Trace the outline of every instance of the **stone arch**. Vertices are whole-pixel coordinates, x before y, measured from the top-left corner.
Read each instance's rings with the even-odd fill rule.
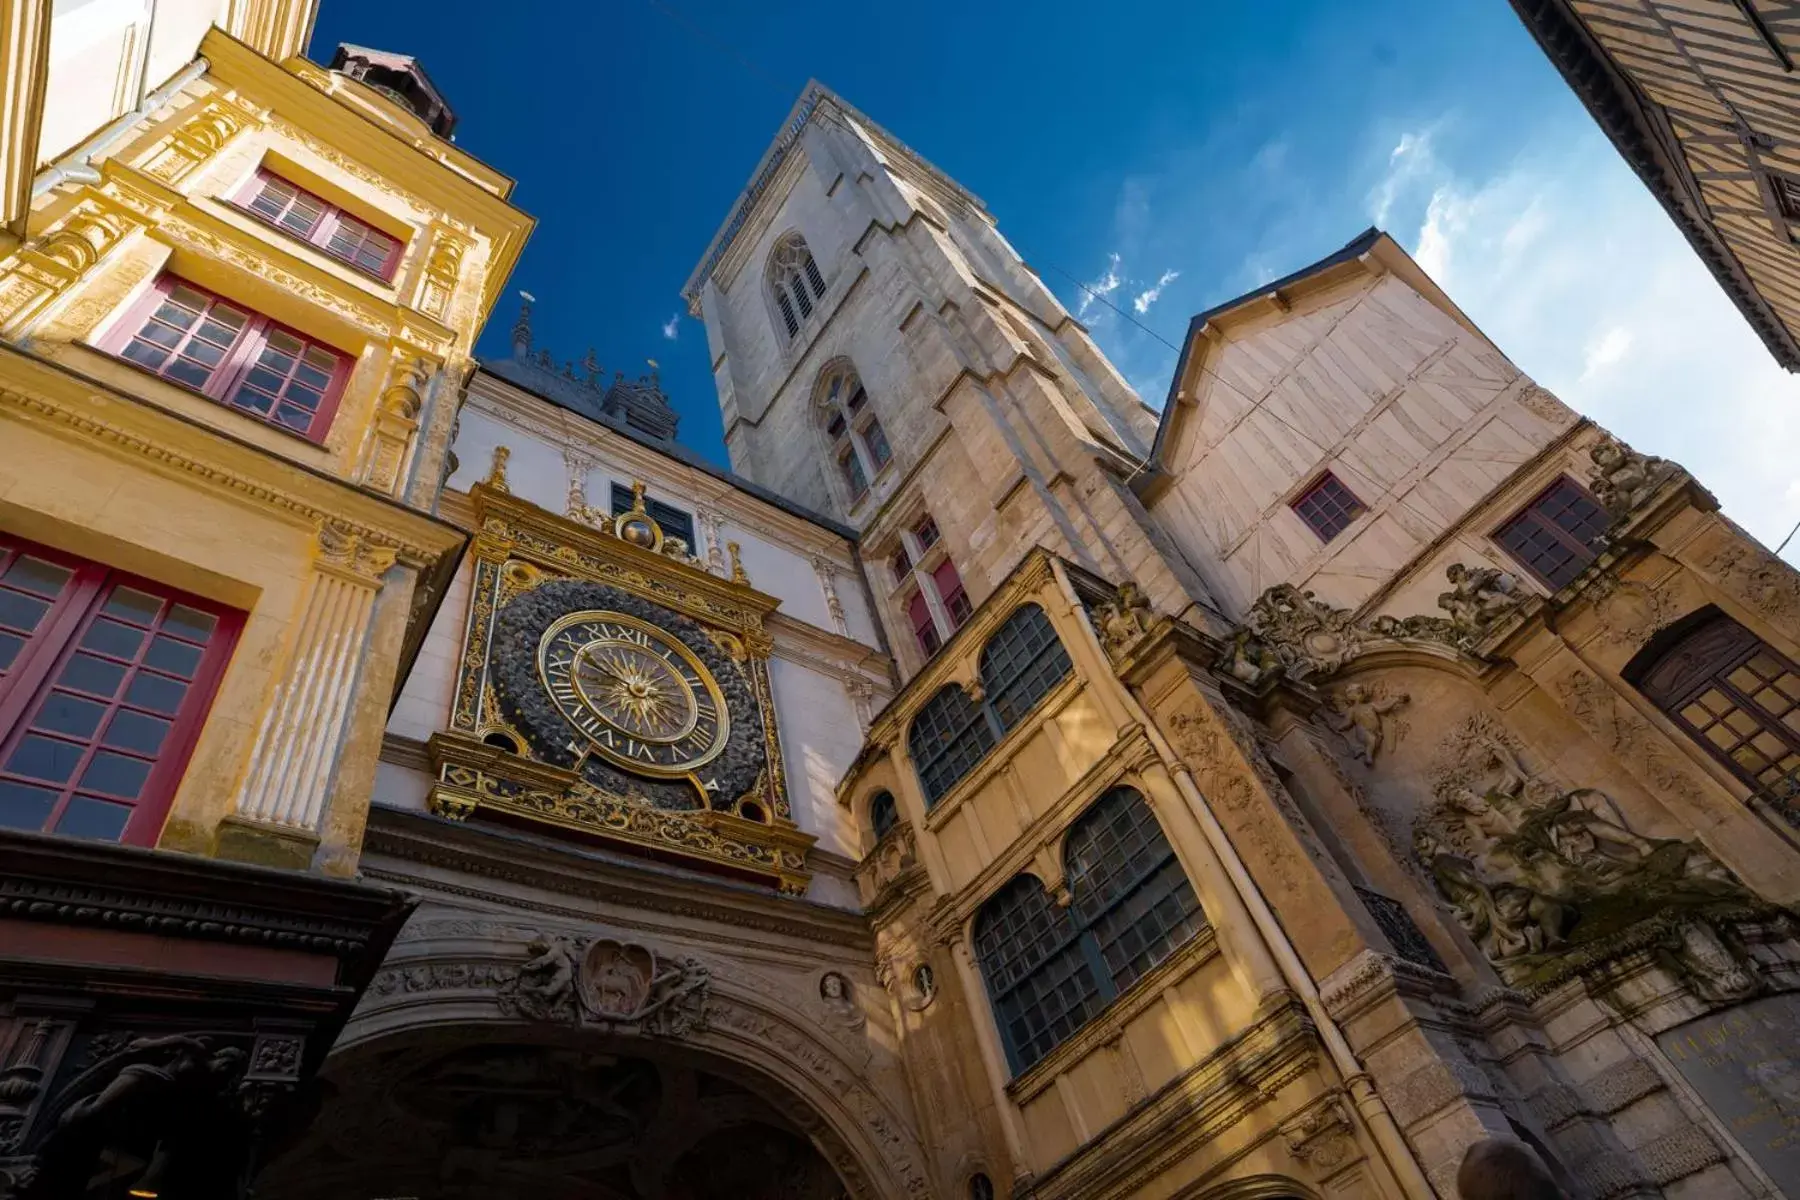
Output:
[[[505,1043],[712,1062],[777,1104],[837,1173],[854,1200],[911,1200],[932,1194],[924,1155],[907,1118],[869,1085],[847,1034],[808,1020],[809,1003],[772,981],[713,959],[680,958],[627,943],[626,948],[655,953],[659,966],[679,963],[684,979],[702,980],[679,1020],[596,1020],[581,1001],[532,1014],[514,1003],[521,967],[540,944],[584,945],[579,930],[539,931],[511,922],[472,919],[434,922],[397,945],[339,1038],[320,1075],[327,1085],[355,1078],[391,1053],[438,1038],[449,1045]]]
[[[1316,1190],[1288,1177],[1269,1174],[1261,1174],[1212,1185],[1202,1184],[1178,1194],[1177,1200],[1321,1200]]]

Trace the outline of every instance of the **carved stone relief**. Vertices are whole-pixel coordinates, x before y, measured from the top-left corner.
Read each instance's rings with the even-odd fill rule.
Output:
[[[1411,701],[1409,693],[1392,691],[1383,683],[1364,684],[1359,682],[1347,684],[1328,698],[1325,721],[1344,736],[1354,756],[1367,765],[1372,765],[1384,746],[1397,744],[1405,735],[1409,726],[1396,712]]]
[[[1648,918],[1656,917],[1677,933],[1671,952],[1679,960],[1697,962],[1719,944],[1685,930],[1691,923],[1743,913],[1753,899],[1730,873],[1694,841],[1647,837],[1633,830],[1616,803],[1598,788],[1565,788],[1526,766],[1519,741],[1489,716],[1478,713],[1445,738],[1433,782],[1436,799],[1414,818],[1414,848],[1461,925],[1511,985],[1527,987],[1549,981],[1566,956],[1579,950],[1589,963],[1634,939],[1630,934]]]
[[[1096,605],[1092,611],[1093,624],[1109,657],[1116,660],[1126,654],[1149,631],[1156,619],[1155,612],[1137,584],[1129,580],[1120,584],[1113,599]]]
[[[1678,466],[1657,457],[1641,454],[1608,433],[1590,448],[1589,456],[1593,464],[1589,485],[1590,491],[1617,521],[1641,507],[1659,487],[1681,470]]]
[[[527,945],[527,960],[501,981],[496,999],[502,1013],[534,1020],[592,1025],[603,1028],[624,1027],[649,1035],[678,1037],[705,1026],[711,970],[693,958],[666,960],[645,945],[602,938],[590,942],[559,936],[538,936]]]
[[[1679,604],[1667,590],[1628,580],[1622,582],[1604,574],[1597,579],[1593,591],[1597,621],[1603,641],[1635,648],[1642,645],[1679,615]]]

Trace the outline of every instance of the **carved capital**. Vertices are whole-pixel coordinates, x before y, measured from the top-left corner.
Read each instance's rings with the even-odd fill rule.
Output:
[[[397,562],[398,547],[342,522],[327,519],[317,530],[315,545],[315,566],[368,586],[379,587],[382,575]]]

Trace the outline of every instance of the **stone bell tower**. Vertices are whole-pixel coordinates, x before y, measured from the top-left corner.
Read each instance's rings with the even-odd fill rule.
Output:
[[[1172,551],[1162,551],[1126,481],[1154,439],[1155,417],[1069,313],[1004,239],[981,201],[822,85],[809,84],[684,289],[692,312],[705,320],[731,463],[740,474],[797,502],[858,527],[879,607],[909,675],[1034,545],[1044,545],[1111,578],[1136,578],[1156,602],[1178,612],[1204,591]]]

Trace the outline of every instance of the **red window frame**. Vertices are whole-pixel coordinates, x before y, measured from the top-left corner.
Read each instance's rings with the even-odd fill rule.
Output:
[[[1358,517],[1367,511],[1366,506],[1328,469],[1315,479],[1289,506],[1323,542],[1329,543]]]
[[[1498,527],[1491,536],[1519,564],[1554,591],[1575,580],[1598,555],[1599,540],[1610,526],[1610,514],[1588,491],[1566,475],[1561,476]]]
[[[350,213],[267,168],[261,166],[232,199],[233,206],[262,223],[290,235],[354,269],[385,282],[391,282],[406,248],[407,242]],[[367,246],[381,250],[380,256],[359,254]]]
[[[972,606],[968,600],[959,574],[953,562],[947,558],[932,569],[931,575],[946,614],[954,628],[960,628],[972,613]]]
[[[930,609],[928,601],[922,591],[914,591],[906,605],[907,617],[922,652],[928,658],[940,648],[943,640]]]
[[[317,443],[324,441],[355,360],[352,356],[177,276],[165,273],[115,324],[99,344],[100,349],[261,422]]]
[[[29,542],[0,535],[0,691],[0,826],[25,829],[26,804],[50,797],[36,830],[149,846],[157,838],[243,625],[244,614],[173,588]],[[112,784],[136,776],[126,791]]]

